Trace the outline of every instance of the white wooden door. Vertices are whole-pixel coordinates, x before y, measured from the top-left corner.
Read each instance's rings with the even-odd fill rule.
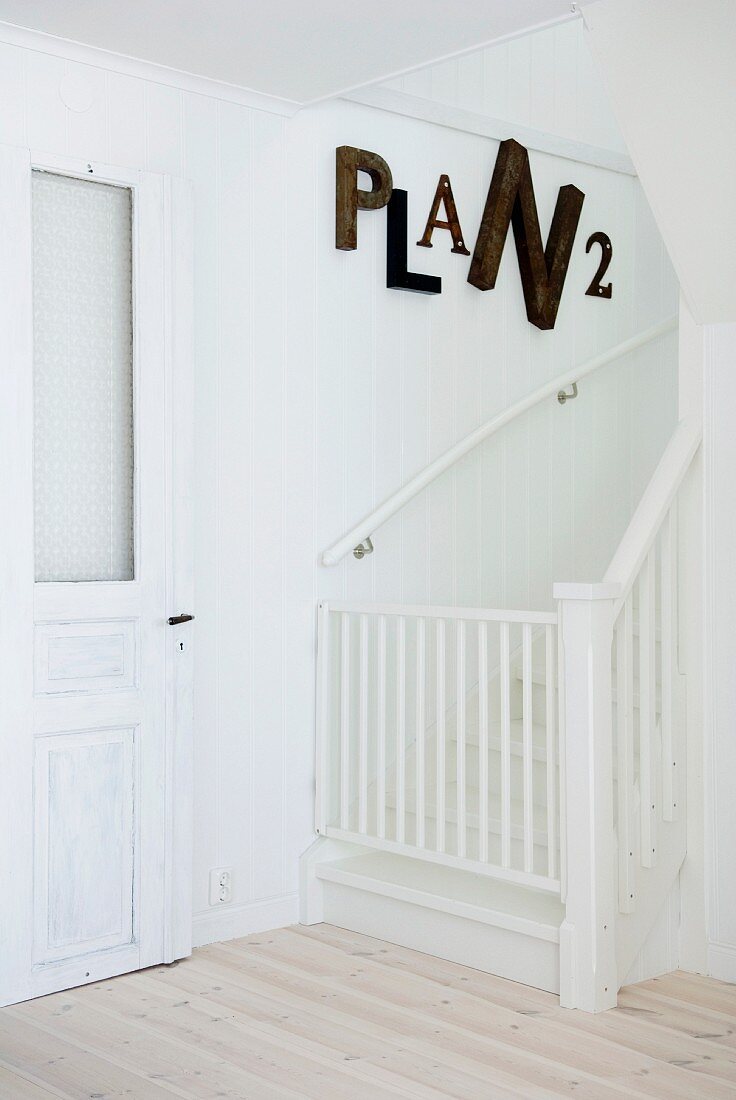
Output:
[[[191,250],[187,188],[171,178],[33,157],[28,151],[0,147],[0,525],[0,1003],[5,1004],[180,957],[191,949],[191,690],[193,623],[169,626],[168,617],[192,610],[187,466],[191,441],[189,337]]]

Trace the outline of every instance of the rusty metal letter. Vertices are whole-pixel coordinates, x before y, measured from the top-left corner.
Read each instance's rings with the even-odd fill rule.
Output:
[[[439,179],[433,202],[422,238],[416,243],[420,246],[433,248],[431,241],[433,230],[437,228],[448,230],[451,234],[453,243],[452,252],[464,255],[470,255],[469,250],[465,247],[449,176],[443,173]],[[447,220],[443,221],[437,218],[441,202],[444,206]]]
[[[592,246],[597,243],[601,248],[601,260],[595,275],[586,291],[586,295],[611,300],[613,287],[611,281],[604,287],[601,282],[611,262],[613,254],[611,238],[604,232],[598,231],[590,235],[586,245],[586,254],[590,252]]]
[[[391,170],[385,160],[375,153],[349,146],[341,146],[336,149],[336,248],[342,250],[357,250],[357,209],[374,210],[387,206],[393,189]],[[370,176],[373,190],[367,191],[357,187],[357,171],[364,171]]]
[[[512,223],[528,320],[539,329],[550,329],[554,327],[585,194],[571,184],[560,188],[546,247],[543,247],[527,149],[514,140],[510,139],[501,143],[490,186],[467,281],[481,290],[492,289],[495,285],[509,224]]]

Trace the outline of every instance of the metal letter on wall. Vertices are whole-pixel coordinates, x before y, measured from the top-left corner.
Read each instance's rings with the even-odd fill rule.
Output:
[[[597,243],[601,248],[601,259],[597,270],[587,290],[585,295],[607,299],[612,297],[612,282],[604,286],[601,281],[611,262],[613,253],[611,241],[607,234],[601,231],[597,231],[590,236],[586,244],[586,254],[590,252],[592,246]]]
[[[344,146],[336,148],[336,249],[355,250],[357,246],[357,209],[375,210],[387,205],[391,197],[393,188],[391,171],[385,160],[376,153],[349,146]],[[357,187],[357,171],[364,171],[370,176],[373,186],[370,192]]]
[[[491,290],[495,284],[510,222],[513,229],[528,320],[539,329],[550,329],[554,327],[585,194],[572,184],[560,188],[546,247],[543,247],[527,149],[511,138],[501,143],[486,202],[467,281],[481,290]]]
[[[469,250],[465,247],[449,176],[443,173],[439,178],[435,195],[422,238],[416,243],[420,246],[432,248],[431,238],[434,228],[449,230],[451,234],[453,243],[452,252],[464,255],[470,255]],[[447,220],[443,221],[437,219],[440,203],[444,204]]]
[[[407,191],[394,188],[387,210],[387,287],[427,294],[441,294],[441,278],[408,271],[407,248]]]

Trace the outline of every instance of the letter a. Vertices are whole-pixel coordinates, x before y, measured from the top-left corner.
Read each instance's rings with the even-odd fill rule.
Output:
[[[432,248],[431,241],[433,230],[437,228],[448,230],[451,234],[453,243],[452,252],[464,255],[471,255],[465,247],[449,176],[443,173],[439,178],[435,195],[422,238],[416,243],[420,246]],[[437,216],[439,211],[440,204],[444,205],[447,217],[446,221],[438,220]]]

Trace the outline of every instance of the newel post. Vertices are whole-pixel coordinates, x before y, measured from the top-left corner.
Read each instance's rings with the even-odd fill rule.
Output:
[[[615,948],[616,880],[617,869],[613,814],[613,771],[611,702],[613,615],[619,585],[561,583],[554,586],[560,617],[560,686],[564,737],[561,764],[562,799],[565,809],[562,841],[565,846],[563,894],[567,911],[560,932],[560,997],[562,1006],[596,1012],[616,1006],[618,985]]]

